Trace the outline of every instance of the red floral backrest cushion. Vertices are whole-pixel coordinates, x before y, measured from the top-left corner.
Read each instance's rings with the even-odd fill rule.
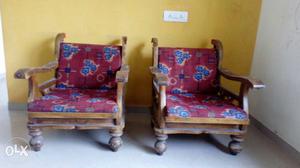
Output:
[[[56,72],[57,83],[56,87],[61,89],[68,88],[81,88],[96,89],[107,90],[112,89],[116,87],[115,77],[117,71],[121,68],[122,60],[121,56],[122,50],[121,46],[94,45],[88,44],[66,43],[61,43],[60,50],[59,62],[59,66]]]
[[[161,72],[168,75],[169,83],[167,90],[168,93],[208,93],[214,91],[214,86],[216,81],[217,69],[218,60],[214,49],[204,49],[182,48],[168,48],[160,47],[159,50],[158,67]]]

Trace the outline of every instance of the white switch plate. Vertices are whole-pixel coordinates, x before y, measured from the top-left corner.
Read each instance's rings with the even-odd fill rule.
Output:
[[[164,21],[169,22],[187,22],[188,20],[188,12],[184,11],[171,11],[165,10],[164,13]]]

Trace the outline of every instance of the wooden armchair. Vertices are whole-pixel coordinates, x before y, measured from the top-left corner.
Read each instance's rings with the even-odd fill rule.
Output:
[[[124,103],[125,85],[128,81],[129,67],[123,63],[125,62],[127,37],[122,37],[122,46],[112,45],[98,45],[90,44],[68,43],[64,43],[65,34],[61,33],[56,36],[55,45],[55,52],[56,60],[40,67],[19,69],[15,74],[15,78],[20,79],[28,79],[29,83],[28,114],[28,127],[31,138],[30,143],[34,151],[39,151],[43,143],[42,128],[65,129],[76,129],[80,130],[91,129],[109,129],[111,136],[109,144],[113,151],[117,151],[122,144],[121,136],[123,132],[124,125]],[[39,85],[36,79],[36,75],[51,71],[55,71],[55,77]]]
[[[236,75],[225,69],[221,68],[221,59],[223,56],[222,43],[217,40],[212,40],[213,49],[181,48],[158,47],[158,39],[152,38],[153,48],[153,65],[150,69],[153,76],[153,102],[152,123],[157,139],[155,146],[156,152],[161,155],[165,152],[167,147],[166,142],[169,134],[223,134],[230,135],[232,139],[228,146],[230,153],[236,155],[242,150],[241,143],[244,139],[249,123],[248,96],[249,89],[253,88],[257,89],[265,87],[262,82],[248,77]],[[220,80],[221,76],[230,80],[237,81],[241,83],[240,93],[237,95],[222,87]],[[234,100],[238,104],[234,106]]]

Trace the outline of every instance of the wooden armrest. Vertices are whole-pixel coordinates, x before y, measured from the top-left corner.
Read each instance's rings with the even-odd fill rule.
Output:
[[[42,83],[43,84],[38,85],[38,87],[41,93],[44,95],[48,93],[50,88],[55,86],[57,81],[57,79],[55,78],[53,78],[49,80]]]
[[[237,75],[226,69],[221,68],[219,71],[221,75],[227,79],[235,81],[238,81],[251,87],[251,88],[258,89],[265,88],[265,86],[263,82],[259,80],[255,79],[254,79],[250,77],[245,76]]]
[[[24,68],[20,69],[15,72],[14,77],[17,79],[28,79],[32,76],[39,73],[43,73],[48,72],[56,68],[57,68],[58,65],[57,61],[52,61],[47,64],[40,67],[30,68]]]
[[[158,69],[154,67],[150,67],[150,70],[151,72],[154,76],[154,81],[160,86],[162,85],[167,86],[168,84],[168,77],[164,74],[161,73]]]
[[[116,82],[128,83],[126,82],[128,82],[129,72],[129,66],[127,65],[123,65],[119,71],[117,72],[116,77]]]

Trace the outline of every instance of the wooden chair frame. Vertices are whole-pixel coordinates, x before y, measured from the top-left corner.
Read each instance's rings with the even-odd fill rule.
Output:
[[[124,106],[125,86],[128,80],[129,70],[129,66],[125,64],[127,37],[122,37],[122,68],[116,73],[117,91],[117,104],[120,110],[115,113],[100,113],[80,112],[72,113],[50,112],[28,112],[28,123],[29,135],[31,136],[30,145],[34,151],[39,151],[43,144],[42,129],[46,128],[59,129],[76,129],[80,130],[95,129],[109,129],[111,136],[109,143],[110,148],[114,151],[117,151],[122,144],[122,140],[121,137],[123,133],[123,129],[125,125],[124,118],[125,107]],[[55,43],[55,52],[56,60],[40,67],[19,69],[15,74],[15,79],[27,79],[29,83],[28,99],[28,103],[33,101],[38,98],[39,94],[44,95],[49,92],[49,89],[55,86],[56,82],[55,77],[39,85],[36,79],[36,75],[52,71],[58,67],[58,61],[60,49],[60,45],[64,40],[66,35],[64,33],[60,33],[56,36]]]
[[[229,119],[205,118],[191,118],[169,117],[165,116],[166,110],[166,89],[168,85],[168,77],[160,72],[158,69],[158,57],[159,47],[157,38],[152,38],[153,50],[153,67],[149,67],[153,77],[153,101],[152,124],[157,140],[154,146],[157,153],[161,156],[166,151],[167,147],[166,141],[168,137],[168,134],[223,134],[230,135],[232,139],[228,146],[230,153],[235,155],[241,152],[242,148],[241,144],[247,131],[247,127],[249,124],[249,120],[244,121],[240,121]],[[219,83],[217,87],[219,95],[225,99],[229,98],[237,101],[240,108],[242,108],[249,116],[248,99],[248,93],[251,88],[258,89],[266,87],[261,81],[244,76],[234,74],[228,70],[221,67],[221,62],[223,55],[223,47],[221,41],[217,40],[212,40],[212,44],[217,54],[218,62],[218,66],[217,83]],[[240,82],[241,84],[239,95],[237,95],[221,86],[221,77],[234,81]]]

